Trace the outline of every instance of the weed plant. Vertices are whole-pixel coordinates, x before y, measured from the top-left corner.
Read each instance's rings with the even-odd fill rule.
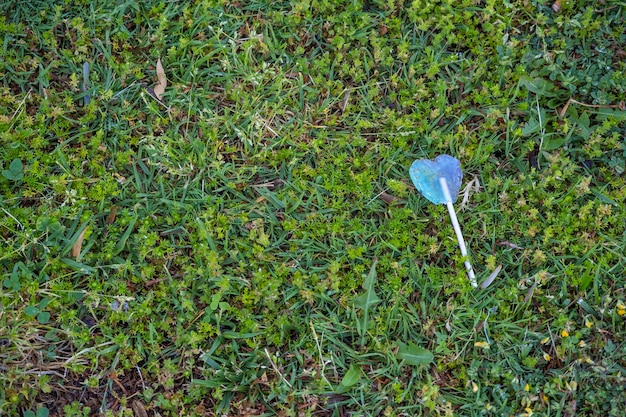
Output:
[[[166,1],[4,1],[0,6],[0,316],[0,416],[222,416],[621,416],[626,408],[626,258],[626,104],[626,10],[623,1],[448,0]],[[504,269],[488,289],[471,289],[444,206],[432,206],[412,188],[407,169],[415,158],[431,158],[445,152],[460,158],[466,175],[457,209],[480,282],[501,263]],[[153,90],[159,57],[169,84],[160,100]]]

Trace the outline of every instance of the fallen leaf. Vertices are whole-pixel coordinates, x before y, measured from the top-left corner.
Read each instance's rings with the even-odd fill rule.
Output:
[[[252,187],[261,187],[266,188],[271,191],[272,191],[281,186],[285,184],[285,181],[281,179],[275,179],[275,180],[268,182],[257,184],[253,184]]]
[[[84,239],[84,235],[86,230],[86,228],[84,228],[79,235],[76,241],[72,247],[71,252],[72,255],[77,261],[79,257],[81,252],[83,239]]]
[[[106,219],[106,224],[104,228],[104,236],[106,237],[108,234],[108,226],[112,224],[115,220],[118,207],[116,206],[112,206],[111,210]]]
[[[167,79],[160,58],[158,58],[156,66],[157,78],[158,81],[155,85],[153,90],[155,95],[157,99],[161,100],[167,86]]]
[[[381,200],[390,205],[397,204],[404,204],[406,201],[400,198],[385,192],[381,192],[379,196],[380,196]]]
[[[162,278],[160,279],[154,279],[147,281],[144,283],[145,287],[150,287],[160,282],[167,280],[167,278]]]
[[[134,400],[131,406],[132,409],[135,417],[148,417],[148,415],[145,408],[143,404],[140,400]]]
[[[497,241],[497,244],[501,246],[505,246],[514,249],[522,249],[524,248],[514,243],[507,241]]]
[[[340,108],[341,108],[341,112],[344,113],[346,110],[350,97],[350,91],[349,89],[345,91],[343,101]]]
[[[112,206],[111,210],[108,216],[107,215],[106,223],[110,225],[111,224],[115,221],[117,211],[118,207],[116,206]]]

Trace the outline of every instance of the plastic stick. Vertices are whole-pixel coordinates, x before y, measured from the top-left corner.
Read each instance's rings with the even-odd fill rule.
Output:
[[[446,179],[440,176],[439,181],[446,200],[446,203],[452,223],[454,230],[456,234],[460,250],[463,257],[467,258],[467,250],[462,233],[454,207]],[[472,286],[475,288],[478,286],[472,266],[468,258],[464,263]]]

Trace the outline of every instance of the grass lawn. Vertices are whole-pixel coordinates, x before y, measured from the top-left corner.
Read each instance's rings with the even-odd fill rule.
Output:
[[[68,416],[623,416],[626,408],[626,2],[618,0],[509,0],[194,1],[14,0],[0,5],[0,416]],[[467,259],[461,256],[446,206],[432,204],[415,189],[408,174],[412,161],[449,153],[460,160],[465,174],[455,207],[470,251]],[[487,288],[472,288],[463,265],[470,259],[480,286],[500,264],[502,271]]]

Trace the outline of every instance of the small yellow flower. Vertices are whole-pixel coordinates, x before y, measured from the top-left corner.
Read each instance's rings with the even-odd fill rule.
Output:
[[[474,382],[472,382],[472,390],[474,393],[478,392],[479,386]]]
[[[587,328],[591,328],[593,325],[594,324],[593,321],[589,320],[590,319],[585,319],[585,325]]]
[[[617,303],[617,311],[618,315],[622,316],[626,314],[626,306],[620,299]]]
[[[550,342],[550,338],[548,337],[544,337],[546,338],[542,339],[540,343],[543,345],[545,345],[549,343]]]
[[[561,332],[561,337],[565,338],[569,337],[569,332],[565,329],[564,328]]]
[[[586,342],[582,340],[578,343],[578,347],[582,348],[586,347]]]
[[[529,383],[526,383],[525,387],[524,388],[525,391],[528,392],[530,391],[530,387],[531,388]]]
[[[547,363],[548,362],[551,360],[551,356],[547,353],[544,352],[543,355],[544,361],[545,359]]]
[[[477,347],[479,347],[485,349],[489,349],[490,347],[489,343],[488,343],[484,341],[479,341],[481,342],[475,342],[474,346]]]

